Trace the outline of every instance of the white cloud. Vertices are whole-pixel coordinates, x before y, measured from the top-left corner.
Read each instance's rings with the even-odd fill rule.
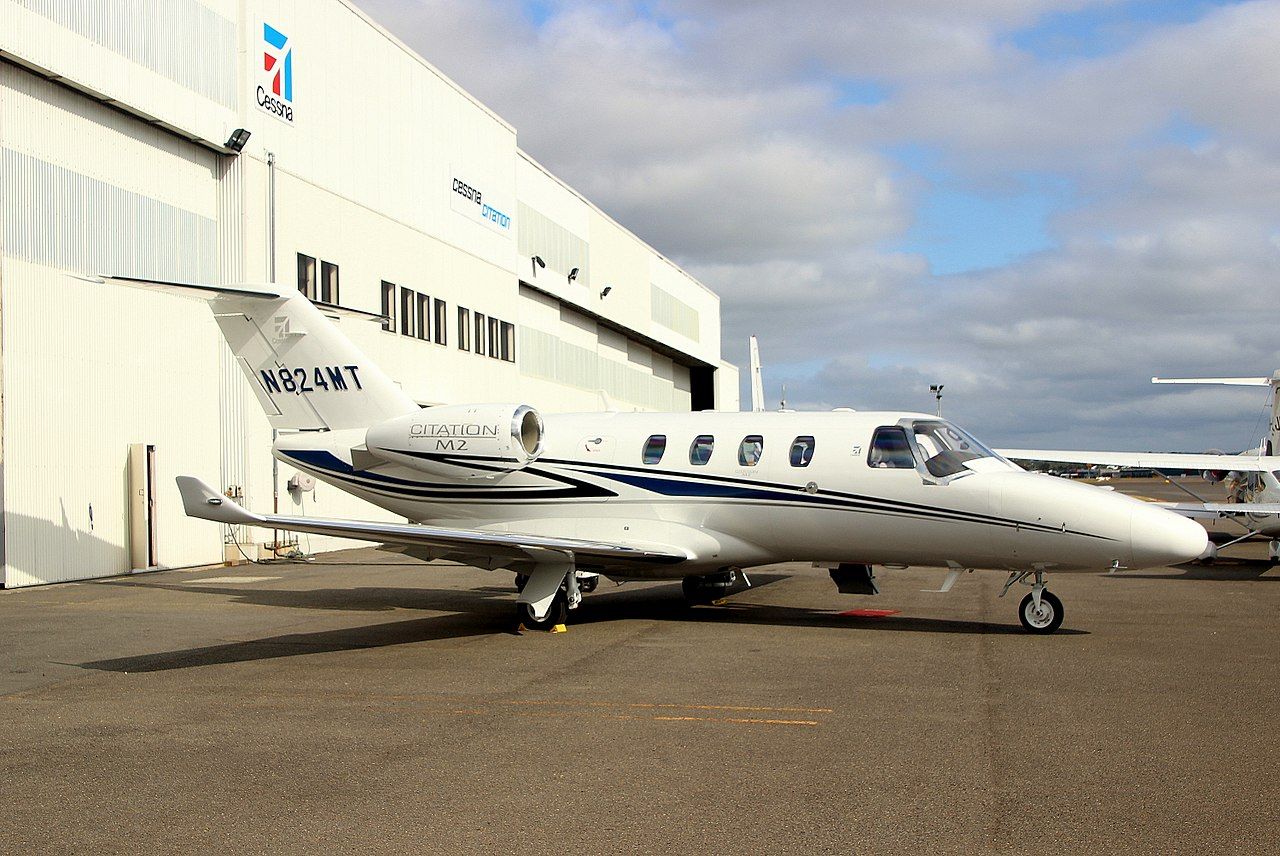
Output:
[[[544,26],[530,24],[514,0],[359,0],[371,14],[518,127],[522,147],[722,295],[726,356],[743,359],[747,333],[760,333],[771,387],[786,379],[793,403],[931,409],[928,383],[947,383],[946,411],[997,442],[1147,448],[1244,447],[1252,434],[1258,405],[1238,391],[1151,388],[1151,374],[1267,374],[1280,365],[1274,294],[1280,263],[1280,137],[1272,117],[1280,95],[1280,3],[1269,0],[1209,9],[1190,24],[1144,25],[1143,35],[1110,55],[1048,61],[1014,47],[1013,33],[1050,15],[1101,4],[1083,0],[903,0],[897,3],[748,0],[659,0],[644,17],[629,2],[558,1]],[[1073,188],[1072,207],[1057,211],[1048,226],[1056,246],[1001,267],[960,276],[930,277],[923,258],[893,252],[929,182],[881,154],[885,147],[911,144],[939,151],[942,165],[981,190],[1019,187],[1028,171],[1049,172]],[[850,78],[883,83],[887,98],[872,106],[841,108],[839,87]]]

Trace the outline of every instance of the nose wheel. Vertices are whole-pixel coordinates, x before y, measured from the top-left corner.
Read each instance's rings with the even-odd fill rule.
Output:
[[[1040,634],[1049,634],[1055,632],[1062,624],[1064,613],[1061,601],[1053,594],[1045,589],[1039,592],[1038,604],[1035,593],[1026,594],[1019,607],[1019,618],[1024,629],[1031,633]]]
[[[1024,597],[1019,606],[1019,618],[1022,626],[1026,631],[1036,634],[1051,634],[1060,628],[1064,617],[1064,609],[1061,601],[1045,588],[1045,576],[1042,566],[1038,566],[1033,570],[1015,571],[1011,572],[1000,593],[1000,597],[1004,597],[1015,583],[1022,583],[1031,586],[1032,591]],[[1032,577],[1034,582],[1026,582],[1028,577]]]

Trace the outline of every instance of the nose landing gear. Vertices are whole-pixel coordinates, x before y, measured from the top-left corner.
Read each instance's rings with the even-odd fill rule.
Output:
[[[1015,583],[1021,582],[1034,573],[1034,583],[1030,583],[1032,591],[1024,597],[1019,606],[1018,612],[1021,625],[1026,631],[1036,634],[1049,634],[1058,630],[1061,625],[1065,614],[1061,600],[1046,589],[1043,569],[1039,568],[1033,571],[1016,571],[1011,573],[1000,594],[1002,598]]]

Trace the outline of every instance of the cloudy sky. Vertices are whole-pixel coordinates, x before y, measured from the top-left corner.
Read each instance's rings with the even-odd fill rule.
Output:
[[[722,295],[725,358],[745,367],[747,334],[760,334],[771,407],[785,381],[789,406],[932,409],[929,383],[945,383],[944,412],[995,444],[1128,449],[1240,449],[1256,442],[1266,425],[1264,389],[1151,387],[1151,375],[1268,375],[1280,367],[1280,0],[1205,3],[1200,0],[533,0],[357,0],[370,14],[517,127],[521,147]]]

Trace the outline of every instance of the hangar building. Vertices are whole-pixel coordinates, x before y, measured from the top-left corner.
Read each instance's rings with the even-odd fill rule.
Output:
[[[515,400],[548,411],[619,409],[738,409],[737,369],[721,360],[719,298],[521,151],[515,129],[344,0],[0,0],[0,325],[3,584],[7,587],[221,561],[234,544],[261,542],[270,532],[229,533],[183,515],[172,477],[184,472],[216,482],[251,508],[289,513],[385,519],[386,514],[327,486],[290,491],[290,468],[273,475],[270,428],[203,302],[102,280],[106,276],[189,283],[294,282],[421,404]],[[348,545],[334,539],[301,536],[306,553]]]

